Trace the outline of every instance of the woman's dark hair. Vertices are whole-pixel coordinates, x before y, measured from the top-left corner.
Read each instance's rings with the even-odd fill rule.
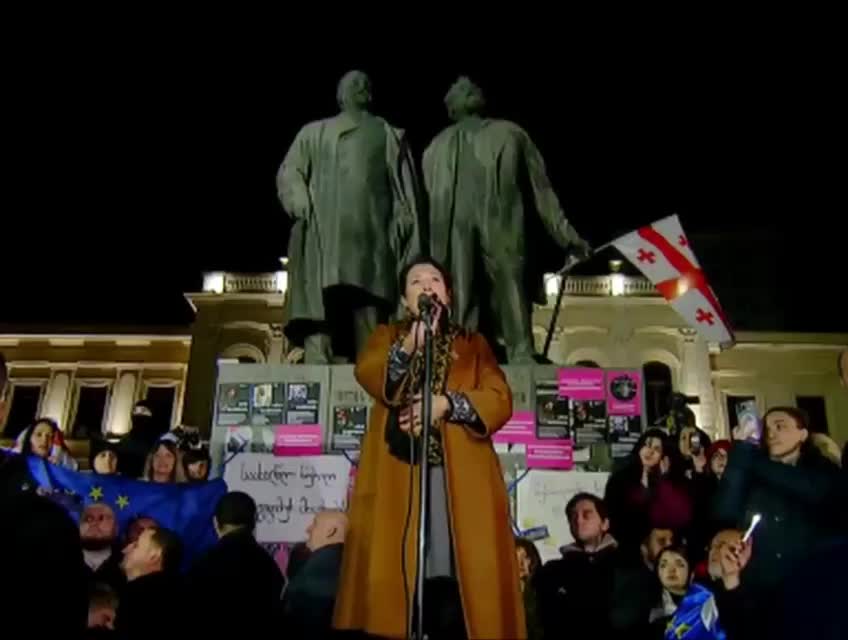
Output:
[[[399,291],[402,296],[405,291],[407,278],[409,273],[413,267],[421,265],[429,265],[436,269],[441,275],[444,281],[447,292],[452,294],[453,288],[453,283],[451,274],[441,263],[434,259],[424,256],[418,256],[406,264],[399,274]]]
[[[187,465],[202,461],[206,461],[208,462],[211,460],[209,452],[206,447],[188,449],[183,452],[183,458]]]
[[[105,451],[112,451],[117,458],[119,455],[119,447],[117,442],[111,442],[106,438],[98,434],[90,437],[89,460],[90,469],[93,473],[97,473],[94,467],[94,460],[99,454]]]
[[[640,456],[640,451],[647,441],[652,438],[660,440],[664,456],[668,454],[671,448],[668,435],[664,430],[656,428],[650,428],[641,434],[631,451],[622,470],[626,470],[631,473],[638,474],[641,478],[642,464]]]
[[[32,454],[32,449],[31,438],[36,427],[42,424],[48,424],[53,431],[54,437],[59,430],[57,422],[49,417],[42,417],[35,420],[25,431],[21,448],[21,454],[25,456]]]
[[[643,433],[634,446],[623,468],[622,472],[636,482],[641,478],[642,470],[642,462],[639,454],[641,449],[649,439],[654,438],[660,440],[662,449],[662,457],[667,457],[670,463],[666,477],[671,480],[677,481],[682,479],[684,468],[683,462],[676,444],[666,431],[656,428],[650,428]],[[651,473],[650,478],[650,484],[659,477],[659,473]]]
[[[668,553],[675,553],[681,556],[686,560],[688,568],[688,578],[691,578],[695,567],[689,554],[687,547],[681,543],[677,543],[663,549],[657,556],[654,566],[655,572],[659,578],[659,570],[661,558]]]
[[[182,456],[182,462],[186,477],[189,478],[189,466],[198,462],[206,461],[211,467],[211,458],[208,450],[205,446],[197,449],[188,449],[183,451]]]
[[[516,548],[520,548],[524,550],[526,555],[530,560],[530,566],[529,573],[531,579],[542,564],[540,553],[533,542],[526,538],[516,536],[515,541]]]

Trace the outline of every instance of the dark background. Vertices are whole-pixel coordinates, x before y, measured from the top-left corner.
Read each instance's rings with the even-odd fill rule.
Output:
[[[416,156],[447,122],[441,98],[458,73],[468,73],[486,89],[491,115],[509,118],[524,126],[544,154],[550,175],[571,221],[595,245],[672,213],[678,213],[706,272],[735,325],[740,329],[848,330],[834,300],[844,296],[846,265],[844,171],[844,69],[837,69],[836,47],[825,38],[802,46],[790,38],[772,43],[710,37],[603,39],[546,53],[527,47],[491,47],[466,60],[446,47],[411,61],[414,45],[395,36],[376,55],[356,56],[349,45],[329,57],[338,63],[317,62],[309,43],[245,34],[237,42],[222,31],[202,38],[129,36],[117,31],[44,48],[35,42],[16,48],[9,57],[4,90],[6,171],[0,205],[0,263],[3,279],[0,322],[176,324],[192,321],[182,292],[199,290],[202,270],[276,270],[286,250],[289,223],[276,198],[274,174],[297,129],[308,121],[335,114],[335,84],[344,71],[358,66],[373,76],[376,112],[409,131]],[[583,269],[604,274],[610,253]],[[438,62],[438,53],[449,53],[451,62]]]

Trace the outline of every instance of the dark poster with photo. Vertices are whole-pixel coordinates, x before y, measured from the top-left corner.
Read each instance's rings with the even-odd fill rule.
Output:
[[[336,450],[355,450],[360,449],[360,444],[367,426],[368,408],[362,404],[354,406],[337,406],[333,408],[332,437],[332,448]]]
[[[641,433],[643,411],[642,406],[643,393],[641,372],[637,370],[608,370],[606,374],[606,385],[608,409],[610,417],[608,423],[608,439],[611,444],[611,454],[614,459],[618,459],[628,456]]]
[[[605,440],[606,430],[606,407],[604,385],[604,373],[602,369],[590,368],[568,368],[560,368],[558,373],[559,395],[569,401],[570,421],[571,432],[577,448],[584,448]]]
[[[570,414],[569,399],[559,396],[559,383],[555,380],[537,381],[535,385],[536,407],[536,438],[541,439],[561,439],[570,437]]]
[[[319,424],[319,411],[321,384],[316,382],[290,382],[287,386],[286,419],[284,424],[295,425],[310,425]]]
[[[611,456],[615,459],[623,458],[629,455],[641,434],[641,418],[638,416],[609,416],[608,421],[608,428],[607,439],[611,446]]]
[[[250,407],[251,385],[246,383],[227,383],[219,385],[217,425],[222,426],[234,426],[249,425],[250,419]]]
[[[252,394],[253,398],[251,423],[255,426],[270,426],[282,424],[285,411],[286,396],[284,383],[264,383],[254,385]]]
[[[607,423],[606,404],[604,400],[570,400],[572,432],[575,439],[575,446],[582,448],[606,440]]]

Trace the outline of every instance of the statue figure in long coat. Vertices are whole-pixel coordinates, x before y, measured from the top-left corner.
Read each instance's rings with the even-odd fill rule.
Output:
[[[337,98],[341,111],[337,116],[307,124],[298,133],[277,174],[277,190],[284,209],[294,220],[289,242],[286,337],[295,345],[303,347],[306,364],[324,364],[342,357],[352,361],[373,330],[390,315],[398,301],[397,276],[406,260],[420,252],[414,164],[404,132],[369,112],[372,83],[361,70],[346,73],[338,85]]]
[[[453,312],[457,323],[471,330],[478,330],[486,313],[505,344],[507,362],[522,364],[534,362],[531,316],[533,302],[545,303],[542,273],[562,266],[563,260],[545,265],[543,261],[553,255],[543,246],[551,241],[561,249],[586,255],[590,248],[568,221],[547,177],[544,162],[535,144],[521,127],[509,121],[483,118],[481,114],[485,103],[482,90],[467,78],[461,76],[450,89],[445,98],[448,114],[455,123],[438,134],[425,151],[422,166],[425,186],[429,199],[430,254],[449,269],[454,279]],[[491,303],[482,293],[491,292]]]

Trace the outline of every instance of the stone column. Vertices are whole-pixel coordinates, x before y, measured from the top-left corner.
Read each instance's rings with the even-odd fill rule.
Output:
[[[131,424],[130,418],[135,399],[137,385],[139,376],[136,371],[125,371],[120,373],[112,395],[107,423],[107,432],[117,434],[124,434],[129,432]]]
[[[213,327],[206,325],[200,325],[196,322],[193,329],[188,371],[186,381],[184,403],[182,419],[183,424],[197,427],[203,436],[208,437],[211,432],[211,426],[217,366],[218,331]]]
[[[40,413],[43,416],[51,418],[57,422],[62,430],[65,431],[66,426],[63,421],[67,413],[71,387],[71,372],[63,371],[54,374],[48,384]]]
[[[719,426],[715,401],[715,395],[712,383],[708,345],[705,340],[692,329],[681,329],[682,340],[681,357],[681,371],[680,390],[687,395],[699,397],[700,404],[694,409],[699,419],[699,426],[705,429],[711,436],[715,435]]]

